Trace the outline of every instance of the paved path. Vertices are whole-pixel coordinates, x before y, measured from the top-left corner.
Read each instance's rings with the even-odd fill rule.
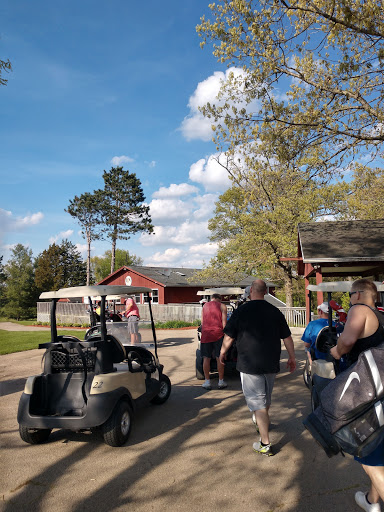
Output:
[[[50,326],[26,326],[12,322],[0,322],[0,330],[15,331],[43,331],[50,330]]]
[[[125,447],[109,448],[96,434],[54,431],[47,444],[31,446],[20,441],[16,417],[19,399],[26,377],[41,372],[41,351],[37,350],[0,356],[0,367],[3,393],[0,399],[0,432],[2,465],[0,475],[0,510],[6,512],[107,512],[190,511],[233,512],[243,511],[270,512],[299,512],[350,511],[359,510],[354,501],[355,490],[366,488],[367,479],[358,464],[349,457],[339,456],[329,459],[303,428],[302,421],[310,411],[310,398],[300,371],[289,375],[285,369],[287,354],[282,352],[282,370],[277,379],[271,408],[272,426],[271,437],[278,453],[274,457],[268,458],[254,453],[251,448],[256,437],[249,412],[246,408],[237,376],[230,378],[228,389],[205,392],[195,377],[194,364],[196,344],[196,330],[159,331],[159,356],[173,385],[171,397],[163,406],[148,406],[137,413],[130,439]],[[295,341],[300,368],[304,359],[300,330],[295,329]]]

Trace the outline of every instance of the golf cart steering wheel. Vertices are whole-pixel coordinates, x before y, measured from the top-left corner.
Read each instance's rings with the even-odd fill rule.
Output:
[[[327,326],[322,328],[317,337],[316,342],[316,346],[317,350],[324,353],[329,354],[330,350],[337,344],[337,335],[336,328],[332,326],[331,331],[328,326]]]
[[[144,366],[143,361],[140,355],[135,351],[133,350],[128,352],[127,356],[129,371],[133,373],[141,372],[144,371]],[[134,367],[133,363],[136,363]],[[137,364],[140,366],[136,366]]]

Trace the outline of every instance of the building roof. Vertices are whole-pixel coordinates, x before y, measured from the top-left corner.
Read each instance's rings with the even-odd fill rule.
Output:
[[[120,274],[125,271],[136,273],[166,287],[197,287],[201,288],[208,287],[233,286],[245,287],[251,284],[255,277],[244,275],[238,282],[232,282],[225,279],[221,280],[217,279],[211,279],[204,281],[189,281],[195,273],[201,271],[201,269],[184,268],[176,267],[162,267],[140,266],[124,266],[117,270],[99,283],[100,285],[106,280],[110,281],[111,277],[116,274]],[[268,281],[266,286],[275,287],[276,285]]]
[[[304,263],[360,261],[384,261],[384,219],[382,220],[365,220],[325,222],[300,223],[298,227],[299,235],[299,242]]]
[[[363,276],[374,275],[384,271],[384,219],[378,220],[365,220],[343,221],[300,223],[298,227],[299,247],[299,256],[304,264],[310,263],[315,269],[317,265],[321,267],[323,276],[359,275]],[[298,272],[303,275],[303,271]]]

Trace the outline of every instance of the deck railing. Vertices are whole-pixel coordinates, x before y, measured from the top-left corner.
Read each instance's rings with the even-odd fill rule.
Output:
[[[187,322],[191,322],[201,319],[202,306],[198,304],[169,304],[165,305],[157,304],[152,304],[153,314],[155,322],[164,322],[170,320],[182,320]],[[80,303],[63,303],[59,302],[57,305],[57,319],[58,323],[77,324],[90,324],[89,305]],[[306,323],[305,318],[305,307],[295,307],[291,308],[283,307],[280,310],[284,315],[289,326],[294,327],[305,327]],[[37,322],[49,322],[50,318],[50,304],[46,302],[37,302]],[[141,320],[146,321],[150,321],[148,305],[138,305],[140,313]],[[116,310],[124,310],[124,306],[117,306]]]

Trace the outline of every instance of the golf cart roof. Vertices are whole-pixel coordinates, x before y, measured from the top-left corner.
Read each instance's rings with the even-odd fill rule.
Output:
[[[353,282],[354,281],[337,281],[333,282],[323,282],[317,285],[311,285],[307,286],[307,290],[315,292],[350,292]],[[378,291],[380,292],[384,292],[384,284],[378,281],[374,281]]]
[[[63,288],[56,291],[44,292],[40,295],[40,299],[55,299],[94,296],[107,297],[105,296],[130,295],[142,293],[148,293],[152,291],[151,288],[145,287],[140,287],[117,285],[94,285],[92,286],[82,286],[67,288]]]
[[[200,291],[197,292],[197,295],[201,295],[203,296],[208,295],[219,294],[224,296],[231,295],[241,295],[244,293],[244,289],[239,287],[221,287],[219,288],[212,288]]]

